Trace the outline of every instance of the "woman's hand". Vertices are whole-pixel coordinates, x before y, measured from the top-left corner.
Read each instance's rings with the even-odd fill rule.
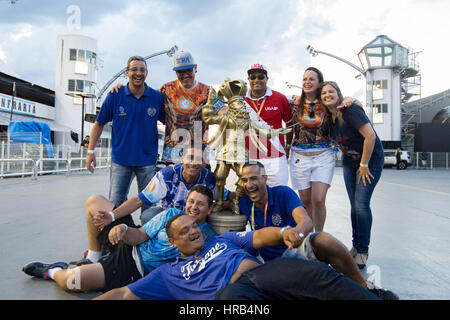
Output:
[[[370,178],[374,179],[374,178],[370,171],[368,167],[362,167],[361,165],[357,171],[358,175],[359,174],[357,182],[359,184],[362,179],[362,181],[364,186],[366,186],[366,182],[367,180],[368,184],[371,184],[371,180]]]

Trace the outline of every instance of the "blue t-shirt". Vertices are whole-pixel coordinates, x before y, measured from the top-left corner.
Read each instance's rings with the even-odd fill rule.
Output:
[[[143,203],[147,205],[151,205],[156,203],[161,200],[161,205],[164,209],[173,208],[183,209],[186,205],[186,201],[189,191],[194,185],[199,184],[206,186],[211,190],[215,190],[216,182],[213,172],[205,168],[202,169],[196,182],[190,185],[186,183],[182,175],[183,169],[183,165],[181,164],[171,165],[166,167],[157,172],[145,189],[140,192],[138,196]]]
[[[118,93],[109,93],[104,101],[97,117],[96,121],[104,125],[112,120],[112,144],[111,161],[118,164],[126,166],[142,166],[153,165],[156,163],[158,150],[158,141],[157,120],[165,123],[164,101],[161,93],[151,88],[145,84],[146,89],[143,95],[138,99],[134,95],[129,89],[127,85],[120,88]]]
[[[180,255],[179,250],[171,245],[168,240],[165,227],[168,221],[174,216],[181,213],[185,213],[184,211],[176,209],[169,209],[158,214],[145,224],[142,227],[150,238],[149,240],[137,246],[139,251],[144,269],[144,274],[147,274],[156,268],[163,264],[174,261],[176,257]],[[200,227],[205,241],[209,241],[217,235],[213,228],[206,222],[198,226]]]
[[[256,262],[261,263],[254,257],[258,253],[253,248],[253,232],[229,232],[216,237],[212,241],[205,243],[204,247],[197,256],[191,256],[187,258],[183,258],[179,257],[175,262],[163,265],[152,272],[145,277],[127,286],[134,294],[142,299],[155,300],[209,300],[214,299],[216,293],[227,285],[243,259],[250,259]]]
[[[240,212],[246,216],[253,230],[257,230],[268,226],[279,227],[289,226],[294,227],[297,225],[292,215],[293,210],[298,207],[303,205],[297,193],[289,187],[280,185],[272,187],[267,186],[268,196],[268,202],[266,216],[266,223],[264,223],[264,209],[260,210],[255,205],[254,210],[254,220],[252,217],[252,211],[253,203],[247,195],[239,199],[239,206]],[[259,249],[261,256],[265,261],[269,261],[281,256],[288,247],[283,243],[273,246],[269,246]]]
[[[369,119],[362,108],[356,104],[352,104],[350,107],[342,109],[338,112],[342,112],[343,121],[342,126],[337,119],[333,125],[332,132],[332,137],[338,144],[344,156],[343,159],[343,164],[358,168],[360,163],[361,158],[363,151],[364,137],[359,133],[358,129],[364,124],[368,123],[372,126]],[[384,157],[384,153],[382,144],[378,136],[376,134],[376,139],[371,158],[369,162],[369,167],[379,163]]]

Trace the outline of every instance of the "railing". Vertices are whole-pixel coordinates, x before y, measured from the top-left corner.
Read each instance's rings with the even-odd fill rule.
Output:
[[[74,171],[80,171],[87,170],[85,163],[86,149],[82,147],[76,152],[69,152],[65,146],[56,146],[55,157],[51,158],[45,157],[44,149],[42,144],[14,143],[10,143],[7,141],[2,141],[0,145],[0,179],[11,177],[20,177],[31,176],[32,179],[37,179],[38,175],[58,173],[65,173],[69,175]],[[104,148],[96,148],[96,158],[97,164],[96,169],[109,168],[111,163],[110,152],[110,146]],[[63,153],[66,155],[62,158]]]

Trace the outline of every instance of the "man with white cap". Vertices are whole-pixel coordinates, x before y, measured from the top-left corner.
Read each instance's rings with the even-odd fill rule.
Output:
[[[203,135],[208,128],[208,124],[204,123],[201,117],[201,110],[208,97],[209,91],[209,86],[199,82],[194,78],[198,67],[191,53],[187,51],[182,51],[174,54],[174,65],[173,70],[176,72],[177,80],[165,83],[159,90],[163,95],[164,99],[165,119],[165,134],[162,161],[168,164],[175,164],[180,162],[180,157],[183,148],[192,147],[199,149],[206,146],[207,137]],[[216,99],[215,104],[218,110],[223,107],[223,103]],[[111,91],[117,91],[123,85],[117,84]]]
[[[250,88],[247,92],[245,100],[250,107],[248,111],[252,120],[260,121],[260,123],[271,126],[275,129],[282,128],[283,124],[289,125],[292,119],[289,102],[285,95],[272,89],[267,86],[268,77],[267,68],[261,64],[253,64],[247,71]],[[286,156],[289,152],[288,147],[290,143],[291,135],[287,135],[287,144],[284,136],[274,137],[268,141],[261,136],[260,139],[266,146],[268,150],[267,155],[259,151],[248,140],[251,160],[257,160],[265,166],[266,170],[267,178],[267,184],[271,186],[282,185],[287,185],[289,177],[287,160]]]

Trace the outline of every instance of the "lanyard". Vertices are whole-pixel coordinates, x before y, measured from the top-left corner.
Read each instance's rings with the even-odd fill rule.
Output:
[[[257,110],[257,114],[258,118],[257,119],[259,122],[260,118],[260,114],[264,105],[266,98],[264,98],[260,106],[259,111],[258,109],[255,102],[252,100],[250,100],[255,110],[256,112]]]
[[[255,230],[255,226],[254,211],[255,206],[253,202],[251,212],[251,216],[252,230]],[[266,226],[266,217],[268,205],[268,200],[265,205],[264,214],[264,226]]]

